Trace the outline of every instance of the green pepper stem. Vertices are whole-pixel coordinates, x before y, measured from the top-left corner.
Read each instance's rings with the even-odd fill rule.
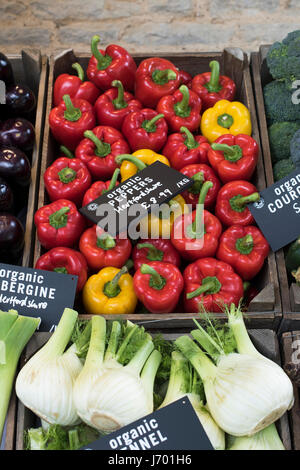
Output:
[[[218,125],[224,128],[228,129],[233,125],[234,121],[233,117],[230,115],[226,113],[222,114],[223,115],[218,116],[217,121]]]
[[[128,154],[121,154],[123,155],[119,155],[115,158],[115,162],[120,165],[123,161],[127,161],[132,162],[137,168],[139,172],[147,167],[147,165],[135,156]]]
[[[57,267],[53,269],[53,271],[59,273],[68,274],[68,272],[66,268],[64,267]]]
[[[182,126],[180,129],[180,132],[185,134],[186,138],[184,143],[186,147],[190,150],[191,149],[197,148],[199,145],[199,144],[196,140],[191,132],[186,127]]]
[[[194,183],[191,188],[188,189],[189,192],[193,194],[199,194],[203,185],[205,181],[204,175],[203,171],[201,171],[195,174],[191,177],[194,181]]]
[[[193,225],[193,230],[195,233],[195,238],[202,238],[203,234],[202,220],[203,208],[207,194],[209,190],[209,189],[213,187],[213,183],[210,181],[205,181],[203,184],[199,194],[198,203],[196,209],[196,213],[194,221],[192,225]]]
[[[257,192],[255,192],[247,196],[245,196],[237,195],[230,199],[230,204],[232,209],[238,211],[243,211],[246,205],[250,203],[257,202],[260,198],[260,194]]]
[[[236,249],[242,254],[248,255],[249,254],[252,252],[254,245],[254,243],[253,238],[251,234],[247,234],[247,235],[243,237],[236,240]]]
[[[182,96],[182,100],[174,104],[174,110],[176,115],[183,117],[187,117],[191,114],[191,109],[189,105],[189,98],[190,100],[189,90],[187,86],[182,84],[179,88],[180,93],[181,91]]]
[[[65,102],[66,109],[64,112],[64,118],[69,121],[74,122],[78,121],[81,118],[82,114],[80,108],[76,108],[73,104],[69,95],[64,95],[63,98],[64,104]]]
[[[111,148],[110,144],[102,141],[90,130],[88,130],[84,132],[84,136],[89,139],[94,143],[96,148],[94,154],[102,158],[107,156],[111,152]]]
[[[238,145],[228,146],[230,145],[225,144],[213,143],[212,145],[211,143],[211,148],[216,151],[222,151],[225,159],[231,162],[235,162],[241,159],[243,155],[242,148]]]
[[[149,282],[150,287],[151,287],[157,290],[161,290],[164,286],[166,282],[165,278],[160,275],[154,268],[146,264],[142,264],[140,268],[141,273],[144,274],[148,274],[151,276]]]
[[[217,277],[213,276],[214,277],[207,277],[203,279],[202,280],[202,284],[200,287],[193,291],[186,294],[186,299],[191,299],[205,293],[208,294],[214,294],[219,292],[222,286],[220,282]]]
[[[146,130],[147,133],[151,133],[156,131],[157,129],[156,123],[159,119],[164,118],[164,114],[159,114],[155,116],[150,120],[144,120],[141,127]]]
[[[160,250],[151,243],[145,242],[146,243],[141,243],[137,244],[137,248],[139,249],[143,249],[144,248],[148,249],[147,258],[148,259],[151,261],[162,261],[164,254],[162,250]]]
[[[116,297],[120,292],[120,288],[118,284],[122,276],[128,272],[127,266],[123,266],[118,273],[114,276],[112,280],[107,283],[104,287],[104,291],[103,291],[106,296],[110,298]]]
[[[115,188],[116,184],[117,181],[120,173],[120,169],[118,167],[114,172],[111,179],[110,183],[108,187],[108,191],[109,191]]]
[[[72,63],[72,68],[76,70],[79,78],[83,83],[85,76],[84,78],[84,73],[83,69],[79,63],[77,62],[73,64]]]
[[[107,234],[104,234],[100,237],[98,237],[96,243],[98,248],[100,248],[104,250],[109,250],[115,248],[116,244],[116,243],[113,237]]]
[[[152,79],[156,84],[161,85],[167,84],[170,80],[175,80],[177,77],[176,72],[170,69],[158,70],[158,69],[152,72]]]
[[[100,70],[104,70],[111,64],[112,60],[112,58],[108,55],[102,55],[99,50],[98,47],[98,43],[100,42],[100,38],[97,34],[92,37],[91,43],[91,47],[92,55],[96,58],[97,62],[97,69]]]
[[[210,92],[215,92],[215,93],[219,92],[222,88],[222,87],[219,82],[220,74],[220,65],[218,61],[212,60],[209,64],[209,66],[211,70],[211,74],[209,82],[208,82],[204,85],[208,90]]]
[[[49,224],[56,229],[62,228],[66,226],[67,224],[68,218],[67,214],[70,210],[70,208],[65,206],[53,213],[49,216]]]
[[[111,84],[112,86],[117,88],[118,89],[118,93],[117,98],[112,101],[112,102],[116,110],[127,108],[128,104],[124,98],[124,88],[122,82],[118,80],[114,80]]]
[[[74,170],[68,167],[66,167],[64,168],[58,172],[58,176],[60,181],[65,184],[67,184],[75,180],[76,178],[77,172]]]
[[[71,158],[75,158],[74,154],[66,147],[64,146],[60,146],[60,152],[62,152],[66,157]]]

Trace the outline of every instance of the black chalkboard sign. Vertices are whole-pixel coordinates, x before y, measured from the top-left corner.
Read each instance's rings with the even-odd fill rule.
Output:
[[[82,448],[82,450],[110,450],[114,451],[127,450],[214,450],[188,398],[183,398],[135,422],[123,427],[119,430],[101,438],[94,442]]]
[[[65,308],[73,308],[75,297],[78,277],[73,275],[65,274],[6,264],[0,264],[0,308],[3,312],[12,309],[17,310],[19,314],[24,315],[41,318],[41,323],[39,327],[39,331],[50,331],[54,325],[57,325]]]
[[[276,251],[293,241],[300,235],[300,169],[297,169],[286,177],[280,180],[271,186],[260,192],[261,197],[259,201],[248,205],[249,208],[259,227],[268,241],[273,251]]]
[[[93,201],[89,204],[80,209],[81,213],[100,227],[114,237],[120,233],[128,230],[140,220],[147,215],[150,210],[157,208],[188,188],[195,182],[192,179],[158,161],[156,161],[119,185]]]

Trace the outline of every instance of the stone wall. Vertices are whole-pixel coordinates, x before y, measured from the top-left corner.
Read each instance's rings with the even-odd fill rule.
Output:
[[[258,49],[259,45],[273,42],[282,38],[290,31],[300,28],[299,14],[300,0],[135,0],[0,0],[0,16],[1,20],[0,39],[0,49],[9,52],[16,52],[23,47],[38,47],[46,53],[69,48],[79,51],[88,51],[91,35],[99,34],[102,40],[103,46],[111,42],[119,44],[133,52],[140,51],[207,51],[220,50],[226,47],[240,47],[248,52]]]

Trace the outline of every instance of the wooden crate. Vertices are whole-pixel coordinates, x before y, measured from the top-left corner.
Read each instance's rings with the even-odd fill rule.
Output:
[[[268,129],[265,111],[263,93],[263,86],[272,81],[266,62],[266,56],[270,45],[265,45],[260,47],[259,52],[255,52],[251,53],[251,66],[253,85],[255,95],[256,105],[261,141],[261,146],[266,176],[266,183],[270,187],[274,182],[270,145],[269,144]],[[300,326],[300,286],[288,279],[288,275],[285,264],[284,249],[277,251],[275,255],[277,264],[279,284],[282,303],[283,315],[282,322],[280,326],[280,332],[289,331]]]
[[[209,70],[209,62],[214,59],[220,61],[221,72],[231,77],[237,83],[237,94],[236,99],[241,101],[250,109],[253,127],[253,136],[260,145],[260,139],[249,65],[247,56],[239,49],[226,49],[222,52],[210,53],[188,53],[184,55],[173,53],[164,53],[162,56],[172,61],[177,67],[185,70],[193,76]],[[256,279],[260,292],[252,301],[249,306],[248,315],[252,328],[262,328],[277,329],[282,317],[281,303],[275,258],[274,254],[270,253],[264,267]],[[60,73],[73,73],[72,64],[78,61],[86,71],[90,53],[76,53],[72,50],[68,50],[55,57],[50,56],[48,91],[44,139],[41,168],[41,175],[43,175],[46,169],[54,160],[59,155],[58,150],[59,146],[51,134],[49,126],[48,117],[53,105],[53,89],[54,81]],[[172,319],[177,327],[186,327],[191,325],[195,314],[177,313],[159,315],[140,315],[136,314],[125,317],[129,319],[141,321],[150,319],[158,327],[165,327],[166,321]],[[266,186],[262,156],[260,152],[257,168],[253,182],[262,191]],[[44,182],[42,176],[40,180],[38,199],[38,208],[50,202],[45,191]],[[34,265],[44,251],[36,238],[34,250]],[[146,52],[134,55],[137,65],[145,58],[154,55]],[[225,319],[224,315],[218,314],[218,318]]]
[[[279,346],[276,334],[273,330],[258,329],[260,330],[249,330],[249,333],[255,347],[265,356],[281,365]],[[16,450],[23,450],[23,441],[24,431],[32,427],[38,427],[40,423],[39,419],[27,408],[22,403],[18,401],[17,425],[16,436]],[[50,335],[49,333],[35,333],[28,344],[22,357],[21,366],[49,339]],[[291,443],[290,432],[287,414],[286,414],[277,422],[278,430],[284,445],[287,450],[291,450]],[[172,329],[172,322],[170,322],[170,329],[167,333],[165,329],[160,331],[166,340],[174,340],[183,334],[188,334],[190,330],[184,329]],[[149,322],[144,324],[149,332],[149,333],[158,334],[158,330],[152,330],[152,324]]]
[[[26,49],[17,54],[6,54],[12,65],[15,79],[16,82],[28,85],[35,95],[37,99],[37,103],[34,126],[35,128],[35,140],[34,147],[31,154],[31,181],[28,192],[27,208],[25,230],[25,241],[22,258],[19,263],[23,266],[30,266],[32,262],[35,231],[33,229],[33,218],[36,207],[39,178],[39,172],[41,160],[41,156],[43,133],[43,128],[45,113],[46,97],[48,74],[48,59],[46,55],[42,55],[39,51]],[[14,395],[11,398],[7,416],[6,431],[4,445],[5,450],[10,450],[14,448],[15,431],[16,399]]]
[[[294,390],[295,402],[292,410],[288,413],[289,417],[290,427],[290,432],[292,447],[293,450],[300,450],[300,389],[294,384]],[[284,332],[281,338],[282,361],[283,367],[288,363],[292,362],[292,357],[298,348],[299,350],[300,340],[300,331]],[[296,354],[299,359],[299,354],[296,353]]]
[[[31,153],[31,182],[28,191],[27,208],[25,228],[25,241],[22,259],[20,264],[23,266],[30,266],[32,262],[33,248],[35,233],[33,229],[33,218],[36,207],[39,181],[42,145],[43,137],[44,123],[48,77],[48,59],[46,55],[42,55],[38,50],[25,49],[18,54],[6,54],[12,65],[16,83],[26,84],[32,90],[36,97],[37,101],[34,126],[35,128],[35,141],[33,149]]]

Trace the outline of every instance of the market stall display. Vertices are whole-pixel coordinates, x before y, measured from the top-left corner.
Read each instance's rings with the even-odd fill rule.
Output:
[[[251,53],[251,63],[253,83],[255,92],[262,147],[267,184],[271,185],[289,174],[298,167],[297,155],[298,150],[297,139],[299,127],[299,104],[297,98],[297,89],[292,82],[296,80],[298,72],[297,45],[300,35],[299,31],[294,31],[271,45],[261,46],[259,52]],[[297,270],[295,255],[296,242],[276,252],[276,256],[283,310],[283,321],[281,327],[281,331],[296,329],[300,308],[300,290],[294,275]],[[293,92],[296,100],[293,101]]]
[[[195,209],[205,180],[213,180],[213,188],[201,196],[207,206],[207,217],[213,220],[217,194],[224,183],[211,166],[207,152],[216,137],[201,135],[200,129],[192,131],[188,127],[198,113],[197,122],[213,109],[217,109],[212,119],[217,121],[223,116],[229,116],[229,121],[217,125],[225,135],[236,135],[235,141],[226,140],[226,149],[214,151],[215,157],[227,160],[230,173],[230,161],[241,160],[241,166],[248,165],[246,170],[238,175],[243,182],[250,179],[255,188],[253,192],[265,188],[264,173],[259,149],[260,145],[249,68],[246,57],[240,50],[226,51],[218,54],[168,55],[151,59],[151,54],[133,55],[137,70],[136,89],[130,90],[117,82],[102,90],[94,106],[96,123],[90,122],[86,131],[81,128],[82,112],[75,102],[71,110],[74,116],[79,112],[81,117],[69,123],[71,128],[84,133],[81,142],[76,146],[75,137],[70,149],[75,154],[74,165],[78,158],[86,165],[94,185],[109,186],[115,170],[119,167],[122,183],[153,162],[159,160],[193,178],[195,182],[193,189],[175,197],[172,209],[179,209],[172,218],[155,218],[154,213],[141,222],[142,237],[137,244],[152,242],[149,230],[151,221],[161,234],[168,232],[173,247],[179,251],[170,234],[174,220],[185,211],[184,203],[192,204]],[[268,252],[262,267],[252,283],[248,309],[251,325],[260,328],[267,327],[276,328],[280,320],[280,299],[274,253]],[[192,80],[187,80],[185,84],[176,79],[176,72],[184,70],[193,78],[215,67],[214,61],[218,63],[222,74],[220,84],[225,77],[234,82],[235,99],[232,86],[228,98],[236,100],[231,102],[222,98],[221,94],[214,97],[214,108],[199,109],[199,96],[193,91]],[[92,236],[91,222],[87,221],[86,231],[82,230],[73,245],[67,246],[88,255],[89,276],[94,277],[104,266],[101,261],[104,255],[120,250],[118,240],[104,239],[104,234],[94,232],[93,237],[86,238],[88,231]],[[90,82],[94,76],[87,73],[91,58],[90,54],[76,54],[72,51],[68,51],[56,58],[51,57],[50,62],[48,99],[46,113],[49,118],[54,111],[53,91],[60,75],[74,73],[73,63],[79,63]],[[157,313],[156,307],[146,308],[136,290],[138,301],[127,310],[127,319],[140,320],[146,317],[158,320],[160,325],[164,324],[163,316],[176,319],[182,325],[188,325],[195,314],[181,301],[164,315]],[[46,176],[55,165],[66,134],[59,138],[56,133],[56,125],[49,119],[45,121],[45,141],[41,171]],[[98,109],[106,109],[107,92],[114,93],[115,98],[109,102],[116,112],[127,108],[124,90],[141,103],[141,108],[122,116],[122,124],[102,124],[103,115]],[[40,180],[38,204],[39,209],[50,207],[53,183],[47,177]],[[168,289],[154,280],[159,274],[137,272],[132,267],[127,275],[137,279],[138,275],[147,283],[154,282],[155,288],[150,287],[153,296],[166,293]],[[79,171],[70,171],[70,162],[65,168],[68,183],[62,183],[63,175],[57,177],[66,188],[79,184]],[[34,267],[47,248],[43,240],[37,237],[34,253]],[[210,247],[205,257],[216,257],[219,237],[224,230],[218,220],[221,230],[215,241],[207,242]],[[67,207],[56,225],[56,233],[65,232],[64,223],[69,228]],[[83,306],[79,296],[76,306],[81,314],[94,313],[88,301]],[[149,71],[143,70],[146,66],[150,67],[153,80],[145,93],[140,90],[142,80],[149,80]],[[179,252],[182,259],[180,268],[181,274],[191,261]],[[119,263],[111,263],[119,270],[127,262],[128,252]],[[236,214],[246,213],[248,209],[242,210],[242,200],[237,202],[238,210],[231,210]],[[147,265],[158,262],[150,253]],[[208,132],[212,133],[216,126],[213,122],[208,125]],[[184,300],[182,288],[177,290],[180,300]],[[128,240],[136,252],[136,241]],[[217,139],[216,145],[225,141],[223,136]],[[156,62],[161,69],[153,74]],[[229,156],[228,147],[234,150],[234,156]],[[60,218],[60,211],[51,218]],[[218,74],[216,70],[213,78],[216,82]],[[218,316],[225,318],[220,308]],[[215,94],[212,83],[210,94]],[[128,148],[120,147],[124,141]],[[251,252],[251,242],[246,249]],[[193,98],[198,104],[194,109]],[[97,106],[97,102],[103,102],[103,106]],[[66,109],[63,100],[61,109]],[[85,195],[83,200],[91,202]],[[224,296],[218,300],[224,303]],[[68,126],[65,118],[63,126]],[[174,89],[168,89],[171,83]],[[254,225],[252,220],[247,225]],[[55,198],[62,194],[57,192]],[[93,262],[90,255],[92,249]]]

